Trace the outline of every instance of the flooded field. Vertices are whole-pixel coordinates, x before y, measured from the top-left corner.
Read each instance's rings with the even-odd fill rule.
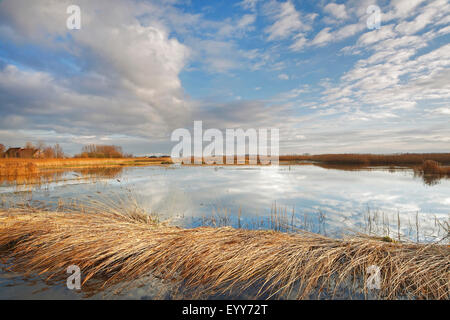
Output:
[[[442,226],[449,222],[450,190],[450,180],[423,179],[407,169],[340,170],[311,166],[300,165],[296,166],[264,167],[237,166],[223,167],[154,167],[90,169],[50,172],[26,181],[2,181],[0,188],[0,200],[3,207],[27,205],[58,210],[74,202],[85,203],[92,201],[112,202],[129,194],[148,213],[156,214],[161,221],[167,221],[172,225],[188,228],[203,226],[227,226],[250,229],[267,229],[289,232],[304,230],[336,238],[357,232],[387,236],[396,240],[427,243],[438,241],[448,235]],[[38,278],[25,280],[22,275],[4,271],[0,272],[0,298],[83,298],[83,294],[70,291],[62,285],[48,285]],[[94,295],[90,298],[102,298],[105,293],[118,298],[180,298],[186,293],[171,291],[171,284],[152,277],[131,291],[118,295],[112,291]]]

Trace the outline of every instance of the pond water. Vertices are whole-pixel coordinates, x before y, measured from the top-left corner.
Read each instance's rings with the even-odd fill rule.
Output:
[[[30,202],[56,205],[76,199],[103,198],[113,199],[127,193],[132,194],[142,208],[148,212],[155,213],[163,220],[169,219],[170,223],[189,228],[203,225],[218,226],[229,225],[236,227],[255,229],[273,229],[290,232],[299,229],[320,233],[333,237],[340,237],[347,233],[358,231],[423,242],[437,241],[446,235],[439,223],[448,222],[450,203],[450,180],[444,179],[433,183],[415,176],[411,170],[391,170],[385,169],[363,170],[341,170],[327,169],[316,166],[299,165],[295,166],[263,167],[233,166],[228,167],[148,167],[126,168],[108,172],[80,171],[63,172],[40,183],[17,185],[5,180],[0,186],[0,200],[5,207],[19,199]],[[33,298],[60,297],[81,297],[62,287],[54,286],[49,289],[39,280],[25,283],[20,276],[1,271],[0,276],[0,298],[29,297]],[[134,298],[155,297],[146,290],[141,288],[130,295],[121,296]]]

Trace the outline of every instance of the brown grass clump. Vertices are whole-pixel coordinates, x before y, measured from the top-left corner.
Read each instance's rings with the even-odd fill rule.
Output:
[[[420,172],[424,174],[446,175],[450,175],[450,167],[442,167],[440,163],[436,161],[430,160],[426,160],[428,161],[424,161],[422,165],[418,168],[416,169]]]
[[[446,178],[450,178],[450,166],[444,167],[439,162],[431,160],[425,160],[422,165],[414,168],[414,172],[415,176],[419,176],[424,180],[426,184],[433,185],[438,183],[441,179]]]
[[[84,289],[97,278],[96,290],[101,290],[120,283],[139,279],[146,275],[152,274],[163,279],[181,281],[186,288],[212,294],[236,290],[241,291],[251,287],[256,288],[255,298],[285,297],[306,298],[315,293],[326,292],[331,296],[342,284],[350,279],[354,283],[366,278],[367,266],[376,265],[381,268],[381,285],[380,296],[387,299],[394,299],[402,296],[427,299],[450,299],[450,247],[443,245],[425,245],[385,242],[368,238],[358,238],[337,240],[309,233],[295,234],[227,228],[208,228],[184,229],[161,224],[141,212],[135,211],[131,214],[122,214],[116,211],[101,213],[87,211],[83,213],[32,212],[8,211],[0,212],[0,255],[11,264],[13,270],[27,274],[45,274],[49,279],[66,280],[66,268],[71,265],[78,265],[82,271]]]

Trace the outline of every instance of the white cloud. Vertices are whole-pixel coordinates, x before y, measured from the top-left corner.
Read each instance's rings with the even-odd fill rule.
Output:
[[[216,37],[243,37],[246,33],[255,29],[253,25],[256,20],[256,14],[246,14],[236,20],[230,20],[228,19],[222,23],[217,32]]]
[[[450,115],[450,107],[441,107],[443,108],[438,108],[433,111],[436,113],[446,115]]]
[[[205,66],[204,71],[211,73],[227,73],[234,69],[244,68],[244,64],[248,59],[252,60],[252,55],[247,52],[240,51],[238,47],[233,42],[218,40],[212,40],[194,39],[190,41],[190,45],[194,48],[194,57],[197,61],[201,61]]]
[[[285,102],[289,100],[295,99],[302,95],[303,94],[309,91],[309,87],[306,85],[300,87],[287,91],[289,92],[284,92],[277,95],[277,97],[272,101],[280,101]]]
[[[286,74],[279,74],[278,77],[280,80],[289,80],[289,76]]]
[[[304,30],[308,30],[311,28],[309,26],[302,23],[300,13],[296,9],[291,1],[282,2],[272,1],[267,4],[265,9],[268,15],[272,17],[275,21],[274,24],[265,29],[265,31],[268,35],[268,41],[273,40],[284,39],[289,37],[293,34]]]
[[[244,0],[238,4],[243,8],[247,10],[255,11],[256,9],[257,3],[260,1],[258,0]]]
[[[7,21],[14,29],[17,36],[46,46],[48,51],[57,47],[66,48],[89,68],[77,79],[66,79],[62,81],[49,73],[31,72],[23,72],[7,67],[3,72],[3,89],[13,83],[26,92],[35,92],[37,99],[43,99],[38,111],[20,107],[3,111],[13,115],[20,112],[27,113],[36,119],[39,114],[53,113],[60,116],[65,120],[66,115],[71,114],[78,121],[80,130],[96,130],[110,126],[116,132],[130,133],[148,136],[155,134],[159,136],[184,121],[183,114],[189,113],[189,102],[185,99],[179,75],[189,59],[190,50],[174,38],[170,38],[164,26],[158,23],[143,27],[134,16],[154,7],[141,4],[132,4],[121,1],[108,2],[100,1],[81,1],[80,5],[83,9],[82,30],[70,34],[73,40],[72,47],[68,42],[54,41],[48,35],[65,37],[69,32],[65,27],[65,9],[70,1],[47,1],[33,2],[18,0],[5,3],[1,10],[7,17]],[[82,92],[83,82],[96,82],[92,79],[103,79],[108,82],[105,87],[106,92],[94,94]],[[18,103],[25,99],[16,89],[17,97],[10,90],[8,95]],[[99,12],[102,14],[101,19],[95,14]],[[69,49],[76,46],[76,51]],[[43,122],[35,125],[44,126]],[[32,84],[32,88],[24,88]],[[75,131],[76,124],[71,128]],[[163,130],[158,135],[157,130]]]
[[[325,27],[327,28],[322,29],[315,37],[311,43],[312,45],[316,45],[320,46],[325,44],[333,40],[332,34],[330,32],[331,28],[329,27]]]
[[[359,60],[352,69],[342,77],[339,85],[325,89],[325,99],[329,105],[341,108],[364,106],[373,106],[369,116],[365,115],[359,118],[370,119],[375,114],[384,118],[388,116],[392,118],[405,110],[415,110],[416,118],[420,112],[417,108],[420,102],[431,99],[450,99],[450,76],[446,70],[450,65],[450,45],[445,45],[417,56],[418,49],[428,45],[422,37],[404,37],[392,38],[392,32],[387,32],[390,38],[378,41],[368,41],[369,38],[378,40],[379,36],[373,33],[361,39],[357,42],[366,42],[375,52],[366,59]],[[446,106],[435,110],[431,109],[431,113],[445,114]],[[343,99],[347,99],[345,103],[341,103]],[[384,34],[379,38],[385,38]]]
[[[428,25],[434,20],[437,13],[438,13],[438,9],[436,8],[430,8],[424,12],[416,17],[413,21],[405,21],[399,24],[396,28],[397,31],[404,34],[412,34],[416,33],[424,28]]]
[[[390,24],[392,25],[385,25],[380,28],[381,29],[376,29],[372,31],[364,33],[357,41],[358,45],[363,46],[372,44],[386,39],[395,37],[395,33],[393,29],[394,25],[395,24]]]
[[[338,19],[343,20],[347,19],[348,17],[346,10],[345,4],[328,3],[324,8],[324,11],[329,14]]]
[[[252,14],[246,14],[239,20],[237,26],[239,27],[237,28],[243,29],[254,23],[256,20],[256,15]]]
[[[417,7],[422,3],[426,1],[427,0],[392,0],[392,5],[395,11],[396,15],[396,17],[406,17]]]
[[[365,29],[367,27],[362,23],[357,23],[353,24],[349,24],[344,26],[340,28],[333,32],[331,27],[327,27],[321,30],[315,37],[311,42],[310,45],[317,46],[323,46],[331,42],[336,42],[355,35]]]
[[[294,42],[290,47],[291,50],[296,51],[300,51],[306,47],[308,43],[308,41],[304,35],[300,34],[293,39],[295,40]]]

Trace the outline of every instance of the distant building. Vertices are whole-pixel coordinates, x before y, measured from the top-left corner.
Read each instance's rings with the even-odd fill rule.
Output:
[[[5,152],[4,157],[7,158],[29,158],[27,159],[34,158],[40,158],[41,156],[41,151],[37,149],[31,148],[10,148]]]

